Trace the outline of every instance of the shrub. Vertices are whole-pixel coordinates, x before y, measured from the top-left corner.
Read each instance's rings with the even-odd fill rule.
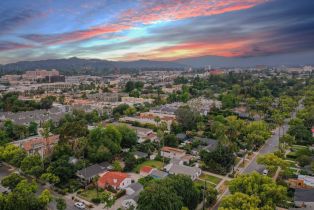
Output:
[[[125,195],[126,194],[126,190],[120,190],[120,192],[119,190],[115,196],[116,196],[116,200],[117,199]]]
[[[100,198],[96,197],[97,198],[92,198],[91,201],[96,204],[99,204],[100,202]]]

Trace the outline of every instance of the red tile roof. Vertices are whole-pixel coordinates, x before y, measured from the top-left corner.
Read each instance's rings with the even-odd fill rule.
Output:
[[[142,166],[140,170],[140,172],[147,173],[148,175],[151,171],[152,169],[153,171],[153,168],[149,166]]]
[[[59,135],[52,135],[54,136],[49,136],[47,139],[43,137],[35,137],[31,139],[30,139],[27,141],[23,142],[23,148],[27,151],[31,150],[33,147],[33,145],[40,144],[48,145],[52,145],[58,143],[59,139]]]
[[[103,175],[103,176],[99,178],[98,182],[98,186],[103,188],[107,185],[108,185],[112,186],[116,188],[120,186],[121,182],[125,179],[128,178],[128,174],[120,172],[108,172]]]

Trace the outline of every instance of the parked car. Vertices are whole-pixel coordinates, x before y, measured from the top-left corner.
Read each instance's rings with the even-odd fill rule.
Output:
[[[80,202],[77,202],[73,205],[76,207],[80,209],[85,209],[86,207],[84,203]]]
[[[269,171],[266,169],[263,170],[263,175],[266,176],[267,176]]]

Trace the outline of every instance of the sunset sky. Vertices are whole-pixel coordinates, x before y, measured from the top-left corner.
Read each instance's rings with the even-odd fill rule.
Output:
[[[96,58],[114,60],[134,60],[138,59],[171,60],[208,55],[231,57],[255,57],[269,55],[276,55],[289,52],[298,53],[314,53],[314,0],[308,0],[87,0],[0,0],[0,64],[24,60],[35,60],[53,58],[66,58],[75,56],[82,58]]]

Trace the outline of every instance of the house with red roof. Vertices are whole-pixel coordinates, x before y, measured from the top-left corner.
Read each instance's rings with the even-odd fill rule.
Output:
[[[140,175],[145,176],[146,176],[150,175],[152,171],[154,168],[149,166],[142,166],[140,169]]]
[[[117,190],[120,189],[124,189],[128,187],[132,182],[131,178],[125,173],[112,171],[108,171],[101,176],[98,181],[98,187],[103,188],[105,188],[109,186]]]
[[[31,155],[38,154],[43,158],[50,154],[55,144],[56,145],[58,143],[59,139],[59,135],[52,135],[47,138],[40,136],[34,136],[24,139],[12,142],[11,143],[21,148],[27,152],[27,154]]]

